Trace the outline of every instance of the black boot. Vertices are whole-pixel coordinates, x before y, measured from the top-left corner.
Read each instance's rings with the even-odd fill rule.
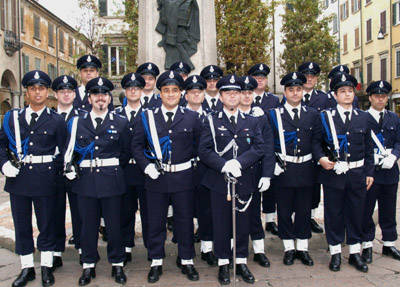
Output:
[[[26,268],[22,269],[20,273],[17,278],[16,278],[12,284],[12,287],[18,287],[25,286],[29,281],[33,281],[35,278],[35,271],[34,267],[29,267],[31,268]]]
[[[127,278],[125,274],[124,275],[123,267],[121,266],[112,266],[112,269],[111,276],[114,277],[116,283],[123,284],[125,284],[127,280]]]
[[[182,265],[181,270],[182,273],[185,274],[186,274],[187,278],[192,281],[198,281],[199,279],[199,275],[193,264],[190,264],[186,265]]]
[[[236,274],[241,276],[244,281],[248,283],[253,284],[255,280],[254,276],[253,275],[248,268],[246,264],[236,264]]]
[[[219,266],[218,279],[221,285],[226,285],[230,284],[230,275],[229,264],[225,264],[227,265],[223,265]]]
[[[278,234],[278,228],[275,222],[269,222],[265,224],[267,225],[266,226],[265,230],[270,232],[272,234],[277,236]]]
[[[41,268],[42,286],[46,287],[51,286],[53,285],[55,281],[53,273],[51,267],[42,266]]]
[[[201,252],[201,259],[207,262],[208,265],[212,266],[216,266],[217,264],[217,259],[212,251],[205,253]]]
[[[79,285],[79,286],[83,286],[88,285],[91,281],[91,279],[96,277],[96,275],[95,268],[84,268],[81,276],[78,281]]]
[[[157,282],[162,274],[162,266],[152,266],[148,274],[148,281],[149,283],[153,283]]]
[[[313,266],[314,264],[314,263],[308,252],[309,251],[296,251],[295,256],[297,259],[301,260],[301,262],[305,265],[309,266]]]
[[[253,260],[259,264],[260,266],[265,267],[270,267],[270,262],[267,257],[264,253],[256,253],[258,254],[254,254],[254,256]]]
[[[173,231],[173,217],[167,217],[167,228],[169,231]]]
[[[355,253],[357,254],[350,254],[348,262],[351,266],[352,265],[358,270],[362,272],[368,272],[368,267],[364,260],[363,259],[360,255],[361,254]]]
[[[58,256],[53,256],[53,265],[52,269],[53,271],[60,267],[64,266],[63,265],[62,257]]]
[[[329,265],[329,268],[330,270],[335,272],[340,271],[341,261],[341,253],[339,253],[332,255],[331,258]]]
[[[370,248],[364,248],[362,252],[362,257],[364,261],[368,264],[372,263],[373,254],[372,254],[373,252],[372,247],[368,247]]]
[[[293,265],[295,256],[295,250],[289,250],[284,253],[283,263],[286,265]]]
[[[387,247],[389,246],[383,246],[382,253],[384,255],[391,256],[393,259],[400,260],[400,251],[393,246]]]
[[[127,263],[132,261],[132,257],[131,252],[125,252],[125,256],[124,265],[125,267],[127,264]]]
[[[311,228],[312,232],[317,233],[323,233],[323,228],[315,221],[316,220],[312,218],[311,221]]]
[[[199,243],[201,241],[200,238],[199,230],[198,228],[194,234],[194,241],[195,243]]]

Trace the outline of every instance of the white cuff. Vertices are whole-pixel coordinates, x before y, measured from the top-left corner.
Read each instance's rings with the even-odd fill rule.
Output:
[[[228,265],[229,263],[229,259],[218,259],[218,266]]]
[[[296,242],[296,250],[301,251],[308,251],[308,240],[306,239],[297,239]]]
[[[384,241],[383,244],[383,246],[388,247],[394,247],[395,245],[395,241]]]
[[[158,266],[162,266],[163,262],[163,259],[152,259],[151,267]]]
[[[100,222],[100,226],[106,227],[105,226],[105,222],[103,217],[101,217]]]
[[[291,250],[295,250],[295,247],[294,240],[283,240],[284,250],[286,252]]]
[[[247,264],[247,258],[236,258],[236,264]]]
[[[359,243],[355,244],[349,245],[349,253],[352,254],[360,253],[361,249],[361,245],[362,244]]]
[[[50,267],[54,266],[53,265],[53,252],[51,251],[42,251],[41,254],[41,266]]]
[[[58,257],[62,257],[62,252],[53,252],[53,256]]]
[[[341,253],[341,244],[336,244],[338,245],[329,245],[330,254],[333,255],[340,253]]]
[[[81,256],[82,252],[82,249],[80,248],[79,247],[78,252]]]
[[[167,217],[172,217],[173,215],[173,209],[172,205],[169,205]]]
[[[83,269],[94,268],[95,268],[95,263],[83,263]]]
[[[29,268],[34,267],[34,261],[33,252],[32,254],[24,255],[20,255],[21,267],[21,269]]]
[[[112,266],[118,266],[123,267],[124,265],[124,263],[122,262],[118,262],[120,263],[112,263]]]
[[[206,253],[211,252],[213,248],[213,241],[201,241],[201,247],[200,245],[201,252]]]
[[[373,246],[373,242],[371,241],[367,241],[369,242],[363,242],[362,245],[362,249],[372,248]]]
[[[193,259],[186,260],[182,259],[181,260],[181,264],[184,265],[193,265],[194,263],[193,264]]]
[[[316,209],[317,208],[311,210],[311,218],[314,219],[315,217]]]
[[[275,220],[275,213],[266,213],[265,218],[267,223],[274,222]]]
[[[263,253],[264,255],[264,239],[261,239],[257,240],[253,240],[252,242],[254,253],[255,254]]]
[[[130,247],[125,247],[125,252],[127,253],[131,253],[132,252],[132,248]]]

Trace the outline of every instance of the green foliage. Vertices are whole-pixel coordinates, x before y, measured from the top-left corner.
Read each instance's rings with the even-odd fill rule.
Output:
[[[250,67],[257,63],[269,63],[270,57],[270,43],[272,43],[272,29],[271,25],[272,21],[273,5],[266,5],[262,0],[215,0],[216,21],[217,35],[217,51],[219,63],[225,63],[226,67],[226,72],[230,73],[245,74]]]
[[[139,28],[138,17],[139,19],[138,10],[138,0],[126,0],[124,4],[125,4],[125,22],[129,24],[129,29],[124,32],[127,38],[128,43],[126,53],[127,53],[126,57],[127,61],[127,71],[132,71],[136,70],[137,63],[138,47],[138,32]]]
[[[322,9],[320,1],[312,0],[288,0],[280,2],[285,6],[285,12],[282,16],[283,25],[281,31],[283,34],[282,44],[285,44],[285,49],[281,55],[281,66],[284,74],[297,70],[298,66],[307,61],[314,61],[320,65],[322,72],[321,80],[325,80],[328,73],[336,63],[336,58],[338,51],[338,45],[334,36],[330,35],[329,23],[332,21],[332,16],[328,17],[322,17],[321,14]]]

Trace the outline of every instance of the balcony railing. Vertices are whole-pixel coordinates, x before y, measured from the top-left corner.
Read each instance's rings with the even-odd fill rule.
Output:
[[[7,55],[11,57],[12,55],[13,57],[14,53],[21,49],[22,45],[21,44],[20,39],[18,39],[16,33],[12,31],[8,30],[6,30],[4,36],[4,48],[6,52]]]

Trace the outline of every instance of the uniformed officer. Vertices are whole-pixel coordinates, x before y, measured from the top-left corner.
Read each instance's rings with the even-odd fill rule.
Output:
[[[219,80],[223,75],[223,72],[221,68],[215,65],[209,65],[201,70],[200,76],[204,78],[207,83],[207,87],[205,93],[205,101],[203,101],[202,107],[206,112],[215,111],[220,111],[223,105],[219,98],[219,94],[216,85]]]
[[[157,95],[155,92],[156,80],[158,75],[160,74],[159,69],[156,64],[149,62],[140,65],[137,69],[136,73],[140,74],[145,80],[146,84],[142,92],[141,103],[142,107],[146,109],[148,108],[159,107],[161,106],[161,100],[158,93]]]
[[[326,109],[331,107],[331,101],[327,94],[320,90],[316,90],[315,88],[318,82],[318,78],[321,70],[318,64],[314,62],[306,62],[299,66],[298,71],[303,74],[306,78],[306,82],[303,86],[303,97],[302,102],[305,106],[313,108],[320,112]],[[319,172],[320,166],[316,165],[315,170],[315,180],[312,198],[311,224],[311,228],[312,232],[317,233],[323,233],[323,228],[316,222],[315,218],[315,214],[320,202],[321,192],[321,184],[317,181],[317,177]]]
[[[352,103],[355,95],[355,88],[357,84],[357,80],[349,74],[341,73],[334,77],[329,86],[335,93],[335,97],[338,104],[336,108],[332,108],[321,113],[322,131],[320,142],[313,145],[313,155],[323,168],[319,177],[319,181],[323,184],[324,198],[324,212],[326,235],[331,256],[329,267],[331,271],[339,271],[341,263],[341,245],[344,240],[346,231],[347,243],[350,247],[349,263],[362,272],[368,272],[368,267],[360,255],[361,244],[363,212],[366,193],[372,185],[374,180],[373,176],[374,170],[373,147],[371,136],[371,129],[368,123],[369,114],[353,107]]]
[[[337,66],[336,66],[330,71],[328,75],[328,79],[332,80],[334,77],[341,73],[351,74],[349,68],[345,65],[339,65]],[[334,95],[334,91],[330,90],[327,94],[329,98],[331,108],[332,108],[336,107],[337,103],[335,98]],[[353,108],[359,108],[358,102],[358,98],[359,97],[355,96],[353,102]]]
[[[375,224],[372,218],[376,203],[378,200],[379,223],[382,233],[382,237],[383,245],[382,254],[390,256],[397,260],[400,260],[400,251],[394,246],[397,239],[396,222],[396,202],[399,177],[399,169],[396,163],[400,155],[400,124],[398,116],[396,114],[385,109],[388,102],[388,98],[392,88],[388,82],[384,81],[378,81],[370,84],[366,91],[368,93],[371,106],[368,112],[370,116],[369,121],[374,136],[372,136],[375,147],[374,151],[375,165],[375,169],[374,182],[371,188],[367,193],[363,219],[362,252],[362,256],[367,263],[372,263],[372,243],[375,238]]]
[[[171,64],[170,70],[172,70],[176,72],[181,76],[184,81],[186,81],[187,78],[191,71],[191,67],[186,63],[181,61],[182,62],[177,62],[172,65]],[[182,90],[181,95],[181,99],[179,105],[181,106],[185,106],[186,104],[185,93],[187,92],[184,90]]]
[[[86,84],[93,78],[99,77],[100,70],[102,66],[101,62],[96,56],[92,55],[85,55],[78,59],[77,64],[77,69],[79,70],[80,76],[82,83],[80,87],[76,91],[76,95],[73,106],[76,108],[88,111],[90,112],[91,108],[90,104],[88,101],[88,97],[87,92],[85,89]],[[111,110],[113,109],[113,104],[111,100],[108,108]]]
[[[268,110],[274,108],[278,107],[279,103],[279,98],[271,93],[266,92],[267,87],[268,83],[268,74],[270,73],[270,69],[266,64],[261,63],[253,66],[249,69],[248,74],[254,78],[257,82],[257,86],[254,92],[252,107],[258,106],[267,114]],[[265,213],[266,225],[266,231],[270,232],[274,235],[278,235],[278,228],[275,222],[276,218],[276,200],[274,194],[274,185],[270,186],[272,187],[262,193],[262,203],[263,213]]]
[[[202,180],[207,168],[201,161],[197,161],[197,167],[194,172],[195,200],[195,211],[198,221],[198,231],[201,244],[200,248],[201,254],[201,259],[207,262],[208,265],[213,266],[217,265],[217,260],[213,252],[213,231],[210,196],[210,191],[201,184]],[[207,114],[202,108],[202,104],[205,96],[204,90],[206,89],[207,85],[206,81],[199,75],[192,75],[184,83],[184,88],[186,92],[185,96],[187,104],[187,108],[198,113],[202,122],[203,122]]]
[[[55,229],[56,243],[56,247],[54,251],[53,268],[61,267],[63,265],[62,260],[62,253],[65,249],[65,241],[66,237],[65,224],[66,202],[66,194],[68,194],[69,205],[71,214],[73,235],[70,239],[78,250],[81,255],[80,242],[80,235],[81,221],[78,208],[77,198],[76,194],[72,193],[70,183],[61,173],[57,175],[57,188],[56,219]],[[76,95],[75,93],[77,86],[76,80],[71,77],[66,75],[55,78],[51,86],[57,100],[57,113],[61,115],[66,124],[72,117],[82,115],[86,113],[84,110],[79,110],[73,107],[73,102]]]
[[[285,103],[275,109],[270,109],[269,118],[274,131],[275,149],[277,160],[274,171],[278,212],[279,235],[283,242],[285,252],[283,260],[284,265],[292,265],[295,259],[299,259],[304,265],[313,266],[313,261],[308,252],[308,240],[311,236],[311,200],[312,196],[315,170],[312,158],[312,143],[320,132],[318,121],[318,113],[313,109],[301,105],[303,94],[303,86],[306,82],[306,78],[302,73],[294,72],[283,77],[280,83],[284,86]],[[291,219],[294,212],[294,220]]]
[[[140,213],[144,246],[147,248],[147,223],[146,192],[144,186],[144,174],[137,164],[133,157],[131,157],[128,165],[125,166],[124,170],[125,180],[127,187],[127,192],[124,197],[122,210],[123,216],[122,223],[123,241],[125,248],[125,261],[127,262],[132,260],[132,249],[135,245],[135,231],[136,213],[138,209],[138,200],[140,205]],[[127,118],[130,124],[129,130],[133,135],[134,124],[134,120],[143,110],[140,102],[142,91],[146,84],[144,78],[137,73],[129,73],[122,78],[121,85],[125,92],[127,102],[126,106],[115,109],[115,112]]]
[[[178,106],[183,82],[182,77],[174,71],[168,71],[159,76],[156,87],[161,91],[162,106],[153,110],[144,111],[136,121],[132,142],[132,153],[137,163],[146,175],[145,182],[147,207],[149,211],[148,216],[148,247],[149,257],[152,261],[148,279],[149,283],[157,282],[162,274],[162,263],[165,256],[164,245],[166,234],[166,220],[169,202],[172,202],[174,213],[175,233],[178,245],[178,252],[177,265],[189,280],[196,281],[200,279],[193,263],[194,252],[193,233],[193,216],[194,198],[193,165],[194,160],[197,156],[197,148],[199,141],[201,122],[197,113]]]
[[[214,247],[215,254],[218,259],[219,270],[218,279],[221,284],[225,285],[230,283],[229,260],[232,256],[231,242],[232,234],[232,200],[236,200],[236,205],[238,209],[236,213],[236,263],[236,272],[248,283],[253,283],[255,280],[253,275],[247,267],[248,245],[250,230],[250,213],[249,205],[252,201],[253,193],[257,192],[257,183],[255,182],[254,171],[255,166],[264,154],[265,147],[257,119],[242,113],[238,110],[240,99],[240,93],[243,84],[239,77],[231,74],[220,79],[217,84],[223,106],[223,110],[211,114],[204,125],[200,142],[199,152],[200,158],[208,167],[202,182],[210,191],[213,221]],[[233,198],[230,192],[231,184],[225,181],[225,175],[238,180],[236,187],[237,197]]]
[[[33,254],[35,249],[32,231],[32,203],[34,207],[39,234],[37,238],[37,248],[41,253],[41,274],[43,286],[50,286],[54,284],[54,277],[52,272],[53,260],[53,252],[55,248],[55,236],[54,221],[56,197],[56,175],[62,168],[62,157],[60,153],[55,157],[56,147],[62,152],[65,143],[66,131],[64,122],[61,116],[45,106],[51,81],[47,73],[37,70],[26,73],[22,80],[23,87],[27,89],[26,93],[29,104],[26,108],[9,111],[5,116],[3,127],[0,133],[0,163],[2,173],[7,177],[4,190],[10,194],[11,210],[13,217],[15,232],[15,252],[20,255],[22,271],[12,285],[13,287],[22,286],[35,279],[35,275]]]
[[[257,168],[254,172],[255,177],[255,181],[259,183],[260,192],[264,192],[268,190],[270,186],[270,181],[272,177],[275,165],[275,156],[273,150],[273,134],[267,117],[261,108],[257,106],[252,106],[254,99],[254,91],[258,84],[254,78],[250,76],[245,76],[240,79],[243,82],[239,106],[239,110],[243,113],[257,118],[262,132],[266,149],[264,153],[264,156],[258,164]],[[264,247],[264,241],[265,235],[261,219],[261,195],[262,194],[255,192],[249,208],[251,213],[250,218],[251,222],[250,231],[250,235],[254,252],[254,256],[253,260],[257,262],[260,266],[269,267],[270,263],[265,254]],[[265,166],[263,173],[263,162]]]
[[[101,214],[104,219],[108,237],[108,244],[107,248],[108,260],[112,265],[112,275],[117,283],[125,283],[127,279],[123,270],[123,263],[125,256],[121,232],[121,209],[123,196],[126,191],[124,176],[122,168],[129,162],[130,133],[127,119],[108,110],[108,106],[111,101],[111,92],[115,86],[107,79],[100,76],[89,81],[86,86],[89,96],[89,102],[92,106],[91,112],[83,116],[73,118],[68,125],[69,132],[68,147],[64,155],[65,166],[65,172],[68,179],[72,180],[72,191],[78,195],[78,204],[82,222],[81,235],[81,240],[83,271],[79,281],[79,286],[89,285],[91,278],[95,278],[95,267],[99,257],[97,252],[98,232]],[[78,161],[74,160],[74,152],[78,156]]]

